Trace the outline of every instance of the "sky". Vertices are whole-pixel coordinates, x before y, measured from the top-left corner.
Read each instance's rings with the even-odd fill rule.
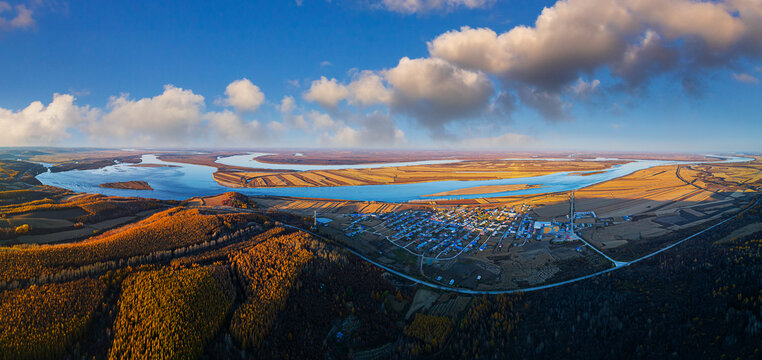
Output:
[[[361,0],[201,1],[112,1],[0,0],[0,146],[184,147],[253,148],[281,147],[314,148],[475,149],[601,151],[762,152],[762,87],[762,0],[576,0],[554,1],[520,0]]]

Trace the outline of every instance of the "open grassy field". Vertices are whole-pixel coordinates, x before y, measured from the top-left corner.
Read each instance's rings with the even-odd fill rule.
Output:
[[[161,202],[149,199],[113,197],[90,194],[74,194],[66,190],[49,187],[36,187],[32,189],[0,192],[0,240],[0,244],[26,244],[67,241],[90,236],[103,230],[131,220],[136,220],[162,208],[169,206],[170,202]]]
[[[50,163],[60,163],[99,159],[113,159],[125,157],[138,157],[147,152],[136,150],[125,150],[103,149],[51,149],[47,150],[43,149],[42,151],[26,158],[32,161],[36,161]]]
[[[670,234],[728,216],[740,210],[757,192],[752,190],[757,186],[756,180],[762,169],[762,163],[758,160],[747,163],[712,165],[693,165],[686,167],[666,166],[643,170],[630,175],[575,191],[575,211],[594,211],[599,218],[610,219],[611,226],[589,228],[579,232],[582,236],[601,249],[610,249],[612,254],[619,254],[625,258],[634,256],[662,244],[654,239],[667,239]],[[568,212],[568,200],[558,199],[534,210],[543,218],[564,217]],[[630,220],[625,222],[621,216],[628,216]]]
[[[521,160],[475,160],[448,164],[422,165],[360,169],[315,170],[311,171],[274,173],[267,171],[220,170],[215,175],[215,179],[222,185],[232,187],[274,187],[311,186],[345,186],[416,183],[435,181],[462,180],[490,180],[537,176],[566,171],[596,171],[606,169],[614,165],[623,163],[619,161],[603,161],[599,162],[581,161],[543,161]]]
[[[356,201],[324,199],[286,197],[254,197],[250,199],[257,207],[275,210],[281,210],[305,216],[312,216],[315,210],[320,214],[378,213],[404,210],[414,208],[423,208],[426,204],[406,203],[391,203],[375,201]]]

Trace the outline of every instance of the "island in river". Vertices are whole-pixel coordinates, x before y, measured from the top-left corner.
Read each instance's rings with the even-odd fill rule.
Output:
[[[125,181],[123,182],[116,182],[106,183],[100,184],[100,187],[106,188],[117,189],[140,190],[154,190],[147,182],[143,181]]]

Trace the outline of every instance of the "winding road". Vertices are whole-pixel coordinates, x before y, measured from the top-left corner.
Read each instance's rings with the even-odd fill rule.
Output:
[[[615,267],[560,282],[538,286],[506,290],[477,290],[446,286],[432,283],[424,280],[419,279],[393,269],[385,265],[379,263],[346,246],[341,247],[366,261],[384,270],[415,283],[440,290],[471,295],[487,295],[510,294],[528,292],[542,290],[574,283],[595,277],[621,269],[642,261],[664,252],[723,224],[729,221],[734,217],[746,212],[751,208],[757,205],[762,197],[758,196],[756,200],[749,206],[740,212],[729,217],[722,221],[670,245],[654,252],[628,262],[620,262],[612,259],[591,246],[589,246],[614,263]],[[282,224],[282,226],[291,228],[309,233],[330,243],[337,243],[315,232],[295,226],[287,224]]]

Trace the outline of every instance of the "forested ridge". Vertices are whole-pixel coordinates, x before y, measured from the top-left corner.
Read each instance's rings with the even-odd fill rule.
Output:
[[[99,305],[105,286],[97,280],[89,279],[82,279],[71,282],[56,284],[33,285],[26,289],[12,290],[0,292],[0,359],[29,359],[56,358],[66,353],[67,349],[83,335],[96,309]]]
[[[123,283],[123,291],[119,303],[118,316],[114,325],[114,340],[109,352],[109,359],[150,359],[197,358],[202,355],[205,345],[213,338],[225,319],[227,313],[234,300],[235,294],[228,269],[223,267],[195,267],[179,269],[169,267],[151,271],[140,271],[128,277]]]
[[[1,247],[0,257],[0,359],[257,358],[264,359],[355,358],[439,359],[444,358],[760,358],[762,325],[762,232],[719,241],[736,229],[762,221],[762,206],[758,205],[742,215],[671,250],[634,265],[597,278],[542,291],[510,295],[470,297],[424,289],[389,274],[342,249],[302,231],[280,226],[279,222],[307,226],[304,219],[282,213],[264,213],[160,203],[166,210],[77,242],[53,245]],[[7,194],[6,199],[21,195],[35,203],[38,192]]]

